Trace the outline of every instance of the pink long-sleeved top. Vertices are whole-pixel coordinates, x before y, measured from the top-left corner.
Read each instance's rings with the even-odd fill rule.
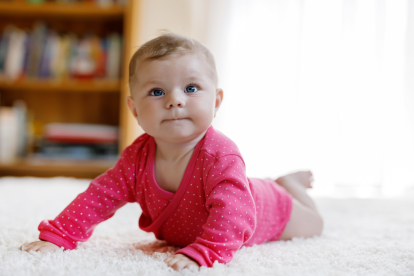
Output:
[[[248,246],[278,239],[290,217],[292,201],[291,196],[281,187],[271,180],[250,178],[246,178],[244,161],[236,145],[224,135],[210,126],[205,135],[198,143],[187,166],[182,180],[178,189],[174,194],[159,187],[154,176],[154,164],[156,145],[154,138],[145,133],[139,137],[123,151],[115,166],[93,180],[85,191],[81,193],[53,220],[43,220],[38,227],[40,232],[39,239],[48,241],[66,249],[75,249],[78,242],[85,242],[90,238],[95,227],[100,223],[112,217],[116,211],[127,203],[139,202],[142,212],[138,222],[141,230],[154,233],[157,239],[164,240],[171,244],[182,248],[174,254],[181,253],[195,260],[202,266],[212,267],[214,262],[226,263],[231,261],[236,251],[243,246]]]

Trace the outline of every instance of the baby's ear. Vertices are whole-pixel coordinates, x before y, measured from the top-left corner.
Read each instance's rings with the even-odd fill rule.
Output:
[[[138,116],[135,104],[133,98],[131,96],[127,96],[126,98],[126,102],[129,109],[134,117],[137,119]]]
[[[221,105],[221,104],[223,100],[223,90],[221,88],[217,88],[216,91],[215,107],[215,111],[214,118],[216,115],[216,113]]]

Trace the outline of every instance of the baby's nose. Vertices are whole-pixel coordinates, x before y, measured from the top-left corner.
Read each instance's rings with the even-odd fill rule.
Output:
[[[183,92],[179,91],[172,91],[174,92],[170,93],[169,97],[167,97],[167,108],[175,107],[184,107],[185,105],[185,101],[184,97]]]

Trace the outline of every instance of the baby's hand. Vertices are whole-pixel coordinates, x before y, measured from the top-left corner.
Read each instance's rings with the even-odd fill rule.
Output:
[[[60,247],[52,243],[45,241],[35,241],[35,242],[24,244],[19,248],[20,250],[28,252],[32,251],[41,252],[43,253],[55,251],[59,249]]]
[[[198,271],[200,266],[197,262],[186,256],[182,254],[177,254],[172,256],[168,257],[163,261],[167,263],[167,265],[178,271],[184,268],[189,268],[189,269],[194,271]]]

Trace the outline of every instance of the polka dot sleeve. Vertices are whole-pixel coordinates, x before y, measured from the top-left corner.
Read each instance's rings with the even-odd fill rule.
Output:
[[[256,217],[255,204],[245,172],[245,166],[243,161],[238,155],[226,155],[217,160],[208,173],[205,189],[206,201],[206,207],[209,212],[208,218],[206,222],[203,226],[204,231],[201,236],[197,238],[195,242],[176,252],[176,254],[184,254],[194,259],[202,266],[212,267],[214,262],[225,263],[232,261],[235,252],[253,235],[256,225]]]
[[[136,150],[132,144],[124,150],[121,155],[115,166],[92,181],[86,191],[80,194],[53,220],[43,220],[37,228],[40,232],[39,239],[51,242],[66,249],[76,249],[78,241],[85,242],[91,237],[94,229],[98,224],[112,217],[116,211],[128,202],[135,202],[134,190],[135,182],[135,166],[133,157]]]

